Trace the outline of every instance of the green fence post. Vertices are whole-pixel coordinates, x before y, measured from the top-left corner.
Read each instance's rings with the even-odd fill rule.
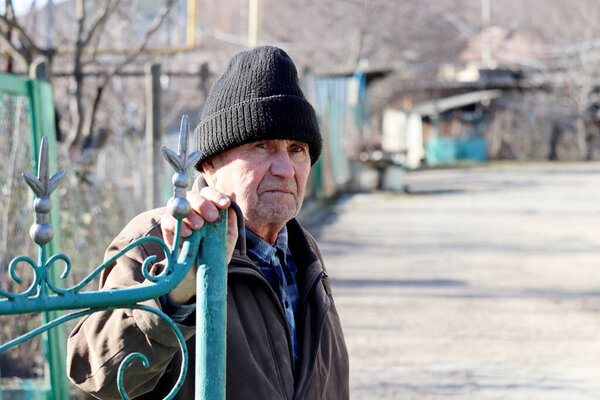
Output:
[[[29,95],[32,115],[31,121],[32,125],[32,142],[35,156],[39,153],[39,145],[43,136],[48,136],[49,154],[49,166],[51,171],[57,171],[55,115],[53,97],[51,85],[47,82],[36,80],[28,80]],[[69,399],[69,388],[67,379],[65,362],[66,356],[66,336],[63,327],[57,327],[48,331],[46,343],[46,356],[48,363],[47,374],[49,374],[51,390],[51,399]],[[55,206],[51,208],[50,221],[55,228],[54,239],[49,245],[50,254],[57,254],[60,250],[59,198],[55,192],[53,202]],[[51,279],[59,287],[63,286],[59,268],[51,268]],[[44,322],[52,321],[61,315],[57,310],[44,313]],[[35,171],[37,171],[37,158],[36,160]]]
[[[29,103],[31,115],[31,138],[32,156],[31,171],[35,173],[37,169],[37,154],[39,154],[39,144],[43,136],[48,136],[49,146],[52,150],[49,158],[51,170],[57,170],[56,151],[56,135],[53,98],[51,85],[47,82],[36,80],[27,80],[15,75],[0,73],[1,89],[6,92],[27,96]],[[46,344],[46,353],[49,363],[50,383],[52,387],[52,399],[68,399],[68,382],[66,376],[65,359],[66,351],[65,347],[66,339],[62,328],[50,330]],[[56,229],[53,241],[50,250],[54,253],[59,252],[60,246],[59,200],[57,195],[54,195],[53,201],[55,205],[51,210],[50,218]],[[53,282],[60,286],[62,281],[59,277],[60,272],[57,267],[51,270]],[[55,319],[52,315],[59,316],[58,312],[45,313],[45,320]]]

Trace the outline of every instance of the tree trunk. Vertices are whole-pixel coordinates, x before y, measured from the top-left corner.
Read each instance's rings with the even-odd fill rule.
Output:
[[[582,112],[578,112],[576,123],[577,137],[578,155],[578,159],[583,160],[587,160],[588,156],[587,134],[585,122]]]
[[[82,130],[84,137],[84,143],[89,144],[94,143],[95,122],[98,109],[105,88],[108,83],[106,80],[97,86],[94,101],[91,107],[89,107],[86,113]]]

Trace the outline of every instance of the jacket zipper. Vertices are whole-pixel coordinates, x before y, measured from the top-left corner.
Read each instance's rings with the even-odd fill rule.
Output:
[[[249,271],[229,271],[233,274],[237,273],[252,276],[258,279],[268,290],[278,307],[280,316],[283,320],[288,339],[290,356],[292,367],[292,371],[295,377],[299,379],[300,373],[296,374],[296,369],[291,341],[291,335],[285,314],[277,296],[273,289],[261,273],[256,270],[254,264],[243,259],[235,257],[236,263],[246,265]],[[328,277],[327,273],[323,269],[314,276],[311,280],[308,286],[309,290],[305,290],[301,302],[301,312],[297,315],[300,315],[302,320],[306,310],[308,297],[312,293],[319,282]],[[299,386],[295,388],[294,399],[298,393],[303,394],[306,389],[306,385],[309,381],[308,371],[312,369],[316,359],[316,347],[319,342],[318,339],[310,350],[311,357],[308,364],[306,380],[305,385],[301,387]],[[318,322],[318,325],[321,326],[326,315],[325,311]],[[325,284],[323,284],[325,292],[330,299],[331,295],[328,291]]]
[[[322,274],[321,280],[323,283],[324,289],[329,298],[332,298],[332,294],[329,290],[327,284],[326,286],[325,282],[324,282],[327,277],[328,279],[328,275],[324,270]]]
[[[319,340],[315,340],[312,344],[313,346],[310,350],[309,355],[310,353],[311,357],[307,365],[307,374],[303,383],[303,386],[297,386],[295,392],[294,398],[300,398],[298,396],[303,396],[308,384],[310,380],[309,371],[311,371],[314,365],[316,358],[317,349]],[[314,277],[309,286],[309,290],[305,292],[303,299],[302,306],[302,311],[301,315],[303,320],[306,312],[307,302],[310,293],[314,291],[319,282],[320,282],[328,276],[325,271],[322,270]],[[318,322],[317,326],[322,326],[325,317],[327,313],[325,312],[321,317]],[[325,285],[323,285],[329,298],[330,296]]]
[[[304,292],[303,297],[301,303],[301,311],[300,315],[304,315],[306,307],[307,300],[309,296],[313,291],[318,281],[319,282],[322,278],[327,276],[325,272],[323,271],[318,272],[315,277],[310,281],[310,285],[308,287],[309,289]]]

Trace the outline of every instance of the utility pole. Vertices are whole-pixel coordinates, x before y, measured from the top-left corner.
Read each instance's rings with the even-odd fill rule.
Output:
[[[492,68],[491,30],[490,32],[491,21],[491,0],[481,0],[482,25],[481,30],[481,52],[482,64],[484,68]]]
[[[145,193],[146,207],[149,209],[159,207],[161,203],[161,170],[160,165],[161,157],[160,153],[161,137],[160,93],[161,89],[160,85],[161,65],[160,63],[146,65],[146,149],[147,153],[146,162],[146,188]]]
[[[46,7],[47,13],[47,18],[46,41],[47,41],[46,45],[48,49],[53,49],[53,45],[54,19],[54,10],[55,12],[54,4],[54,0],[49,0]]]
[[[249,0],[249,24],[248,39],[248,43],[250,47],[255,47],[259,46],[261,41],[262,21],[262,0]]]

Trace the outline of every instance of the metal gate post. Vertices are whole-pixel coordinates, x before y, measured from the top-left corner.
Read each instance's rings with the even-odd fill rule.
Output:
[[[199,251],[196,255],[197,272],[196,279],[195,392],[195,400],[225,400],[226,335],[227,291],[227,220],[228,210],[221,210],[218,219],[212,223],[205,223],[201,231],[195,231],[189,239],[183,244],[181,257],[189,253],[189,246],[194,246]],[[187,162],[187,142],[189,134],[188,117],[184,116],[181,124],[179,148],[180,159],[167,149],[163,149],[168,161],[177,172],[173,175],[174,195],[169,201],[168,208],[173,216],[180,219],[188,215],[190,211],[189,202],[184,198],[189,179],[185,171],[196,161]],[[232,202],[232,207],[238,214],[238,226],[243,226],[243,217],[238,206]],[[177,249],[179,245],[179,231],[176,230],[173,248]],[[189,156],[195,160],[200,156],[199,151]],[[244,234],[244,228],[239,228],[240,234]]]
[[[196,400],[225,400],[226,338],[226,321],[227,307],[226,303],[227,289],[227,210],[222,210],[218,222],[224,220],[224,223],[207,224],[205,228],[206,236],[221,238],[210,242],[203,241],[197,257],[206,263],[198,266],[196,281],[197,304],[196,313],[196,323],[195,396]]]

